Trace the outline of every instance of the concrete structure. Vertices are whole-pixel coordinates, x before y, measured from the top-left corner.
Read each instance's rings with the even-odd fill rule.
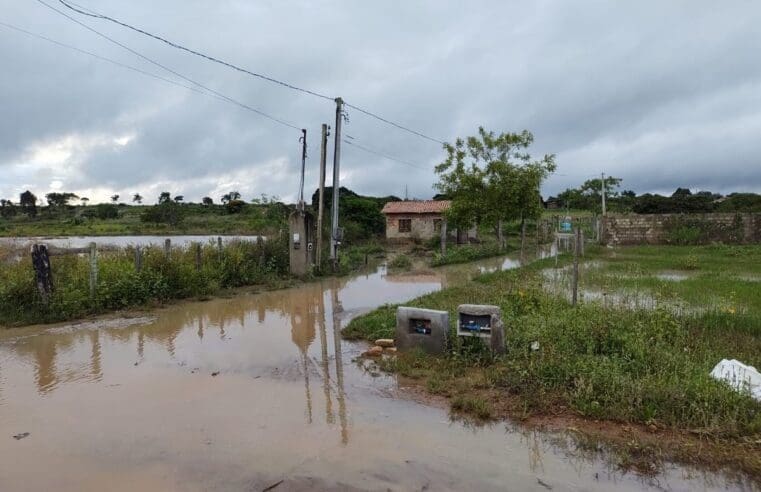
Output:
[[[314,267],[315,255],[315,234],[314,217],[309,212],[298,210],[289,215],[289,247],[290,269],[291,274],[296,276],[303,277],[310,273]]]
[[[387,202],[382,211],[386,218],[386,238],[390,240],[427,240],[440,236],[442,223],[445,211],[451,206],[450,200],[408,200],[410,201]],[[476,227],[470,230],[458,233],[456,229],[450,231],[451,235],[458,238],[458,242],[464,243],[476,238]]]
[[[501,354],[505,352],[504,330],[504,326],[501,315],[501,311],[499,307],[490,305],[481,305],[463,304],[458,307],[457,332],[458,337],[477,337],[483,339],[485,343],[489,346],[494,353]]]
[[[430,354],[442,354],[446,352],[449,329],[449,312],[409,307],[398,307],[397,312],[395,343],[399,351],[419,348]]]
[[[687,236],[694,236],[690,242],[706,244],[713,242],[734,243],[761,243],[761,214],[743,213],[712,213],[708,214],[609,214],[603,220],[603,242],[613,245],[654,244],[677,244]]]

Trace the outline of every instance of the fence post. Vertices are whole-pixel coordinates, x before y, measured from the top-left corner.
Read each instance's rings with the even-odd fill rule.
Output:
[[[573,262],[572,290],[572,305],[576,306],[577,302],[578,288],[579,258],[579,254],[581,239],[581,231],[577,226],[575,233],[575,242]]]
[[[32,262],[35,272],[36,283],[40,294],[43,305],[48,306],[52,289],[52,271],[49,256],[46,245],[42,244],[32,244],[31,249]]]
[[[137,273],[141,272],[142,268],[142,250],[140,245],[137,245],[135,249],[135,269]]]
[[[164,247],[164,251],[166,259],[168,260],[170,259],[171,249],[171,240],[172,239],[169,238],[165,239]]]
[[[202,251],[201,244],[199,243],[195,243],[195,258],[196,270],[199,271],[202,269]]]
[[[585,255],[585,234],[583,230],[580,230],[580,237],[581,235],[580,242],[580,253],[583,258]]]
[[[440,237],[440,248],[442,257],[446,256],[447,244],[447,222],[446,218],[442,218],[441,224]]]
[[[97,253],[97,246],[95,242],[91,242],[89,245],[89,262],[90,272],[89,279],[90,293],[90,297],[92,300],[95,296],[96,291],[98,274]]]

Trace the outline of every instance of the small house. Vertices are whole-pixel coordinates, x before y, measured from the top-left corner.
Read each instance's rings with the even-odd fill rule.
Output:
[[[411,200],[405,201],[387,202],[382,211],[386,219],[386,238],[390,240],[427,240],[440,236],[444,214],[451,204],[450,200]],[[471,239],[475,239],[475,228],[470,231],[464,231],[458,235],[456,230],[449,233],[457,234],[458,242],[466,242]]]

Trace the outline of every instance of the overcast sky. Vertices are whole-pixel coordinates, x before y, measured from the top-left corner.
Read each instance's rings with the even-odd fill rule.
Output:
[[[531,130],[536,138],[531,154],[557,153],[558,171],[543,187],[545,197],[604,172],[624,179],[623,188],[669,194],[678,186],[722,192],[761,190],[761,3],[754,1],[524,1],[321,1],[79,0],[79,4],[246,68],[362,107],[440,140],[475,134],[479,125],[495,131]],[[140,192],[151,203],[164,189],[194,201],[238,189],[247,200],[265,193],[293,201],[298,191],[300,165],[299,132],[242,108],[0,26],[0,197],[16,199],[25,188],[41,197],[49,191],[71,191],[99,202],[116,192],[124,198]],[[221,67],[115,25],[66,10],[67,14],[191,79],[254,108],[308,130],[307,196],[317,187],[320,123],[334,124],[335,104]],[[359,144],[383,152],[415,166],[389,160],[348,145],[342,147],[341,184],[363,194],[404,196],[430,199],[436,179],[433,168],[443,157],[441,146],[350,110],[344,131]],[[33,0],[0,0],[0,21],[184,84],[189,84],[100,37]],[[64,11],[57,0],[42,0]]]

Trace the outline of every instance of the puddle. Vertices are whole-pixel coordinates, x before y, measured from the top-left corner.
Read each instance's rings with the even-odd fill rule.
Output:
[[[696,490],[753,489],[719,475],[698,473],[672,466],[655,479],[645,479],[613,469],[597,454],[584,453],[559,436],[525,431],[499,424],[478,428],[450,420],[447,411],[395,396],[401,393],[393,376],[368,373],[352,362],[365,346],[341,340],[339,331],[352,317],[385,303],[402,301],[460,282],[484,269],[509,264],[500,259],[406,275],[389,275],[384,268],[351,278],[329,279],[285,290],[197,303],[183,303],[157,310],[154,317],[0,331],[0,455],[13,458],[0,460],[0,482],[2,490],[261,490],[280,482],[274,490],[536,490]],[[11,437],[29,432],[24,440]]]

